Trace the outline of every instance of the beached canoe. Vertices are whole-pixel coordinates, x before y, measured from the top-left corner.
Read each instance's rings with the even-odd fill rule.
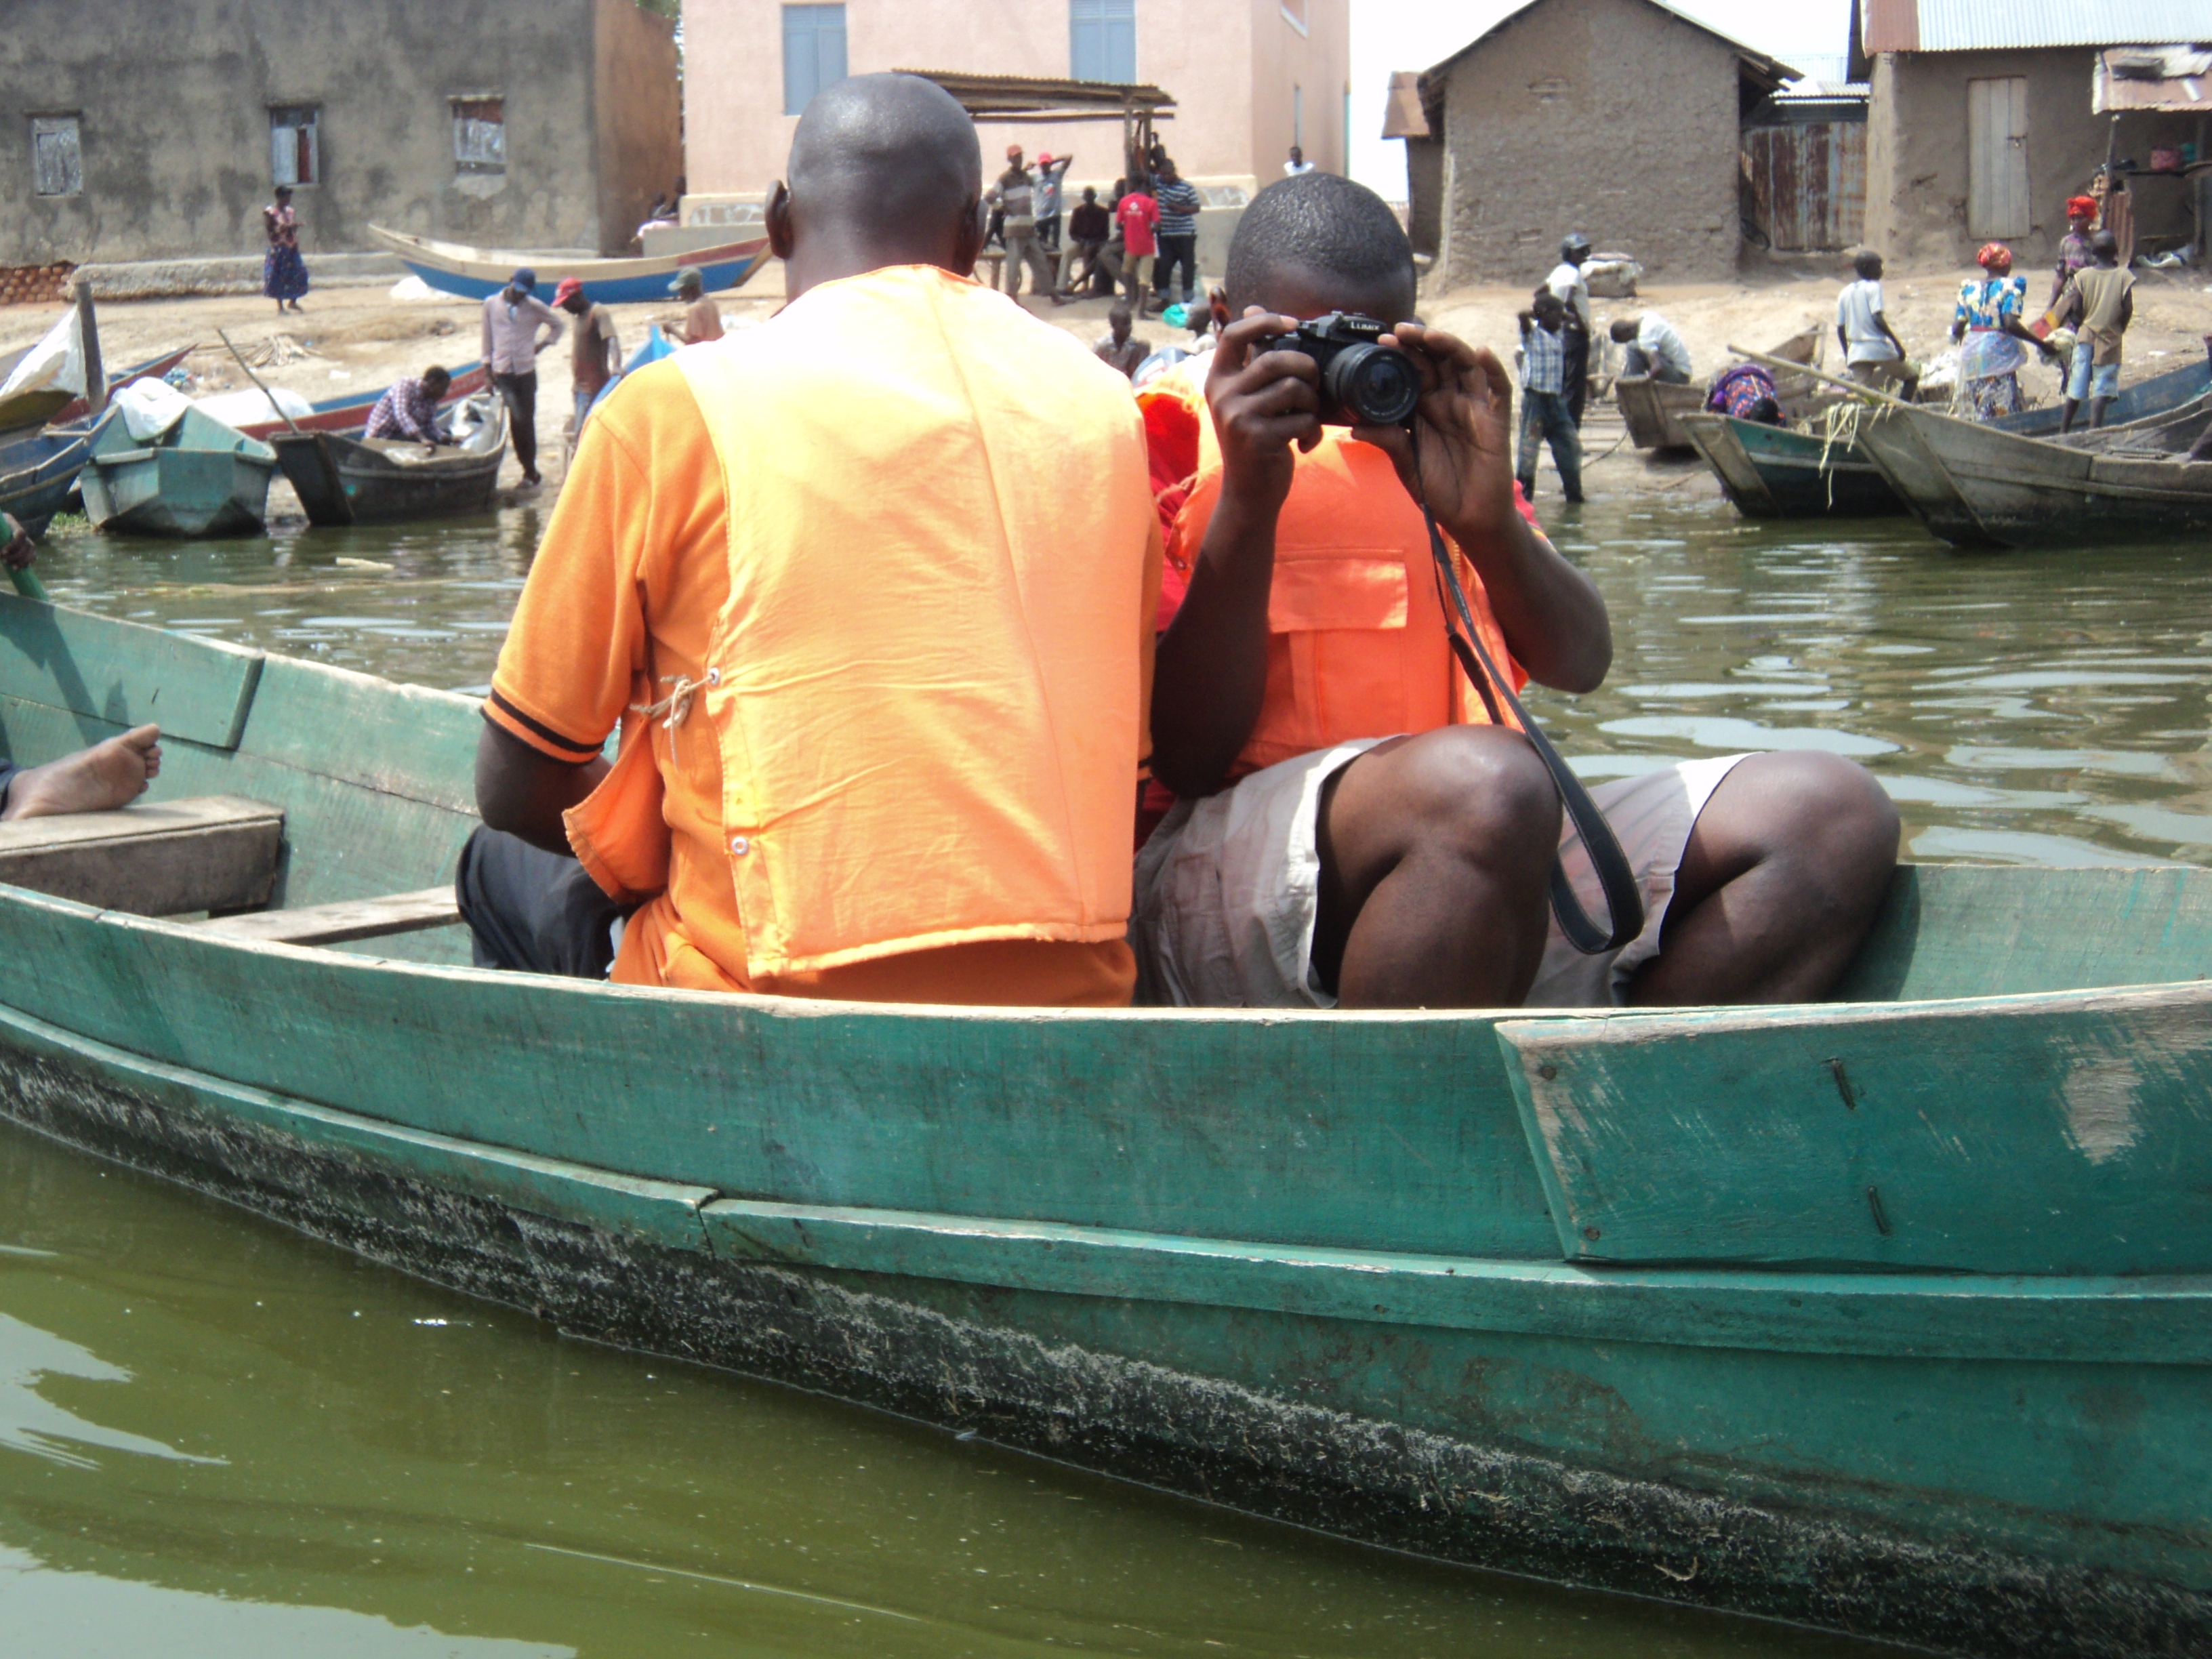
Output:
[[[389,387],[381,387],[314,404],[311,414],[295,416],[289,422],[282,418],[244,423],[237,428],[243,434],[265,441],[294,429],[350,434],[364,429],[375,404]],[[452,383],[438,406],[441,410],[450,410],[466,398],[485,391],[490,383],[487,369],[479,359],[452,370]]]
[[[1680,416],[1680,424],[1690,442],[1713,469],[1729,498],[1745,516],[1754,518],[1863,517],[1901,514],[1908,510],[1871,459],[1851,441],[1832,441],[1821,434],[1775,427],[1720,415],[1697,413]]]
[[[1710,380],[1678,385],[1641,376],[1618,378],[1613,383],[1614,396],[1634,447],[1648,450],[1679,450],[1696,447],[1684,423],[1684,416],[1703,411],[1710,390]],[[1776,373],[1778,402],[1786,420],[1802,419],[1817,404],[1834,400],[1834,395],[1809,376],[1794,374],[1785,370]],[[1766,355],[1799,363],[1811,365],[1820,347],[1819,330],[1808,328],[1778,344]]]
[[[258,532],[264,526],[267,492],[276,465],[274,450],[192,409],[185,409],[175,426],[149,444],[132,437],[120,420],[108,424],[94,441],[79,477],[87,515],[95,529],[162,537],[207,537]]]
[[[572,251],[484,250],[420,238],[370,225],[369,233],[431,289],[479,301],[501,290],[518,267],[534,270],[541,293],[549,296],[560,281],[573,276],[581,283],[586,297],[595,302],[612,304],[665,301],[677,271],[687,266],[700,269],[708,294],[739,289],[771,255],[765,237],[666,256],[600,258]]]
[[[2054,439],[2032,438],[1916,407],[1889,405],[1866,412],[1857,426],[1858,441],[1910,508],[1934,533],[1956,545],[1972,547],[2084,546],[2197,534],[2212,529],[2212,464],[2189,464],[2183,459],[2212,416],[2212,403],[2200,401],[2147,421]]]
[[[2212,1650],[2212,872],[2183,869],[1907,868],[1840,1005],[1666,1013],[1069,1012],[875,1006],[659,991],[472,970],[459,929],[431,927],[467,834],[479,715],[469,700],[11,599],[0,600],[0,726],[17,762],[37,763],[143,719],[165,728],[160,804],[221,796],[201,822],[281,809],[261,885],[275,908],[215,922],[131,915],[94,880],[66,899],[0,884],[0,1117],[588,1337],[794,1383],[1156,1486],[1424,1554],[1962,1652],[2106,1658]]]
[[[326,432],[281,433],[269,440],[311,523],[321,526],[411,521],[480,514],[489,510],[507,447],[504,403],[489,398],[484,417],[474,432],[456,447],[433,448],[409,441],[357,440]]]
[[[0,447],[0,509],[10,514],[32,536],[42,536],[52,517],[64,510],[94,445],[111,422],[120,422],[120,411],[110,409],[89,422],[73,428],[51,427]]]
[[[2212,363],[2197,363],[2154,376],[2124,388],[2112,400],[2106,414],[2110,427],[2133,423],[2179,410],[2212,389]],[[1999,418],[1990,425],[2021,436],[2051,437],[2058,436],[2063,405],[2057,402]]]

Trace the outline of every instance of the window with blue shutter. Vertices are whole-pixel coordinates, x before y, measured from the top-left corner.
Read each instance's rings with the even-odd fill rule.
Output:
[[[782,8],[784,69],[784,114],[799,115],[818,92],[847,76],[846,8],[842,3],[787,5]]]
[[[1071,48],[1071,75],[1074,79],[1127,84],[1136,82],[1135,0],[1070,0]]]

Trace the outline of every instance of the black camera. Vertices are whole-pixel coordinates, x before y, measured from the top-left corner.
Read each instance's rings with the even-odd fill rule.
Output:
[[[1333,313],[1300,324],[1295,333],[1271,337],[1261,342],[1261,351],[1296,350],[1314,357],[1319,368],[1320,421],[1326,425],[1410,425],[1422,389],[1419,368],[1404,351],[1379,343],[1390,328],[1376,319],[1352,313]]]

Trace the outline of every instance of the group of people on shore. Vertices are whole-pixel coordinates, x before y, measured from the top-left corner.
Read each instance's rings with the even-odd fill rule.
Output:
[[[1592,868],[1537,751],[1457,668],[1436,560],[1446,560],[1499,679],[1587,691],[1608,672],[1613,650],[1602,596],[1550,543],[1513,485],[1510,385],[1495,356],[1415,322],[1412,249],[1389,206],[1340,176],[1297,172],[1255,197],[1229,251],[1220,327],[1203,375],[1170,371],[1139,391],[1072,337],[972,281],[990,211],[972,121],[931,82],[888,74],[841,81],[809,104],[767,216],[791,301],[761,325],[630,373],[595,412],[527,580],[486,704],[477,783],[483,826],[465,851],[456,890],[483,965],[699,990],[933,1003],[1430,1007],[1790,1000],[1826,994],[1871,925],[1894,866],[1898,817],[1868,774],[1827,754],[1734,755],[1662,768],[1594,790],[1639,883],[1645,924],[1620,948],[1576,949],[1550,914],[1554,867],[1587,892]],[[1326,425],[1319,362],[1280,339],[1331,312],[1372,318],[1414,365],[1421,396],[1404,426]]]
[[[2027,407],[2018,377],[2032,350],[2061,368],[2063,389],[2061,431],[2069,431],[2086,408],[2087,427],[2100,428],[2118,391],[2126,332],[2133,319],[2135,277],[2121,259],[2117,232],[2099,226],[2100,202],[2084,194],[2066,203],[2069,230],[2061,241],[2045,310],[2030,322],[2027,276],[2014,270],[2014,252],[2002,241],[1985,244],[1976,257],[1984,275],[1962,283],[1948,337],[1959,349],[1960,412],[1984,422],[2002,419]],[[1881,254],[1863,250],[1853,260],[1856,278],[1838,297],[1836,327],[1852,379],[1911,398],[1921,374],[1883,311]]]

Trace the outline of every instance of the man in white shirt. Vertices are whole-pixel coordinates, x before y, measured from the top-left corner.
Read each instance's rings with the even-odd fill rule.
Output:
[[[1857,279],[1841,290],[1837,307],[1837,333],[1845,355],[1847,374],[1853,379],[1879,389],[1900,388],[1899,395],[1911,401],[1917,383],[1917,374],[1886,316],[1881,280],[1885,265],[1880,254],[1863,249],[1852,261]]]
[[[1282,169],[1285,176],[1295,176],[1313,171],[1315,165],[1305,161],[1300,146],[1293,144],[1288,153],[1288,158]]]
[[[1592,246],[1586,235],[1576,231],[1562,240],[1561,261],[1546,279],[1546,285],[1566,308],[1565,378],[1569,414],[1578,430],[1587,396],[1589,340],[1593,318],[1588,284],[1581,268],[1589,257]]]
[[[1620,379],[1650,378],[1668,384],[1686,385],[1692,376],[1691,355],[1678,332],[1659,313],[1649,312],[1613,320],[1609,326],[1610,337],[1626,349]]]
[[[559,314],[535,296],[536,275],[527,267],[516,270],[506,287],[483,301],[481,337],[482,356],[491,374],[492,383],[507,408],[511,441],[526,486],[536,487],[541,481],[536,467],[535,400],[538,387],[536,358],[562,337],[565,328]]]

